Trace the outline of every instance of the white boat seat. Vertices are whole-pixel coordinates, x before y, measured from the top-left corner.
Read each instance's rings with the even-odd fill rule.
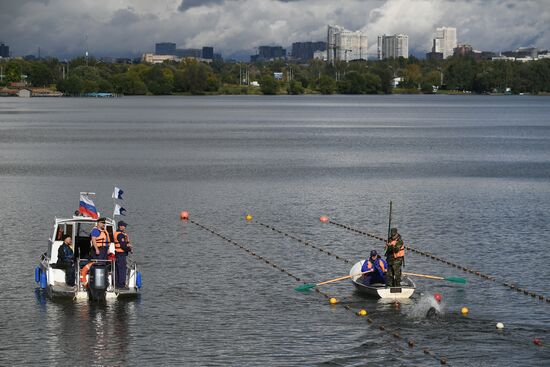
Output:
[[[52,285],[56,282],[61,283],[65,283],[65,270],[53,268],[49,268],[48,277],[48,283]]]

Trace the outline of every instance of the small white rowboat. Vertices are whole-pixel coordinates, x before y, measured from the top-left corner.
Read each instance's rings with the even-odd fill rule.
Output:
[[[411,297],[415,290],[415,285],[411,279],[402,276],[401,287],[389,287],[384,284],[376,283],[368,285],[363,284],[363,275],[360,274],[362,266],[365,260],[358,261],[351,269],[350,272],[351,279],[358,291],[364,294],[378,298],[385,299],[406,299]]]

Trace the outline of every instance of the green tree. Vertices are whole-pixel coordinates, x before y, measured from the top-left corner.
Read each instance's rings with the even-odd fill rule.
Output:
[[[45,64],[41,62],[36,62],[31,65],[28,81],[34,86],[48,86],[54,82],[54,75],[52,71]]]
[[[164,66],[160,65],[155,65],[144,74],[144,81],[146,85],[148,90],[155,95],[166,95],[171,94],[173,87],[173,82],[167,73],[164,72]]]
[[[325,94],[332,94],[335,92],[336,88],[336,83],[333,78],[327,75],[323,75],[320,79],[318,84],[320,93]]]
[[[290,82],[288,87],[287,90],[288,94],[295,95],[299,95],[304,93],[304,87],[303,87],[301,82],[294,80]]]
[[[62,92],[68,95],[77,95],[81,93],[84,87],[84,82],[80,77],[76,76],[71,76],[63,80],[60,80],[57,84],[57,89]]]
[[[265,95],[274,95],[277,93],[278,85],[274,78],[270,75],[266,75],[261,79],[260,88],[261,92]]]

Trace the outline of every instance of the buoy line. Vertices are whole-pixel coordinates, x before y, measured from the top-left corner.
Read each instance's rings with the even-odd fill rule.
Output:
[[[331,252],[323,248],[313,244],[305,240],[283,231],[277,228],[267,224],[257,221],[253,222],[264,227],[272,230],[285,236],[298,241],[308,246],[312,247],[337,258],[349,264],[350,260],[346,259]],[[348,229],[354,232],[385,241],[383,238],[358,230],[357,229],[334,222],[335,223],[331,223],[339,226],[343,226],[342,228]],[[466,307],[462,307],[460,311],[462,316],[467,316],[470,310]],[[534,345],[539,346],[548,346],[543,344],[540,339],[536,338],[533,341]],[[496,327],[499,330],[504,328],[504,324],[497,322]],[[417,252],[422,254],[422,251],[412,250],[413,252]],[[322,222],[329,223],[328,217],[327,220]],[[252,218],[248,219],[247,217],[247,221],[252,221]],[[317,292],[318,290],[316,287],[315,289]],[[524,294],[530,294],[525,292],[524,292]],[[440,295],[436,293],[435,296]],[[436,256],[434,259],[438,259]],[[544,298],[538,298],[542,300]],[[362,311],[364,310],[360,310],[359,313]]]
[[[207,231],[222,239],[228,243],[241,249],[250,255],[285,274],[297,281],[306,284],[308,284],[297,276],[291,273],[279,265],[241,244],[202,224],[187,217],[183,220],[188,221],[202,229]],[[403,341],[408,348],[414,348],[415,344],[414,340],[410,339],[404,339],[398,331],[391,331],[386,329],[383,324],[376,322],[371,318],[367,316],[366,321],[373,326],[378,326],[379,331],[387,335],[391,335],[394,339]],[[361,310],[356,312],[348,305],[340,303],[336,300],[338,299],[315,287],[315,291],[326,298],[331,306],[341,306],[346,310],[352,312],[359,317],[363,317],[367,315],[366,310]],[[428,348],[423,348],[424,355],[428,355],[437,360],[444,366],[448,363],[446,357],[438,356]]]
[[[463,271],[477,276],[484,279],[496,282],[497,280],[494,276],[488,275],[476,270],[466,267],[460,265],[439,257],[429,252],[424,251],[405,245],[406,250],[410,251],[453,267]],[[533,298],[550,303],[550,297],[542,295],[532,291],[521,288],[516,285],[502,280],[502,285],[525,295],[531,296]],[[352,232],[386,242],[386,239],[371,233],[366,232],[350,226],[328,219],[322,222],[328,223]]]

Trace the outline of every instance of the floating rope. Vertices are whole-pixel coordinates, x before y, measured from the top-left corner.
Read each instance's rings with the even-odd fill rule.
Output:
[[[306,284],[307,283],[281,266],[257,253],[246,246],[241,244],[198,222],[190,219],[186,219],[191,223],[213,234],[227,242],[241,249],[250,255],[285,274],[297,281]],[[370,317],[366,319],[369,324],[378,325],[379,330],[393,336],[395,339],[404,341],[408,348],[414,348],[415,342],[411,339],[404,340],[401,336],[398,331],[391,332],[387,330],[383,324],[377,323]],[[423,349],[424,354],[428,355],[438,360],[443,365],[447,364],[447,359],[444,357],[439,357],[427,348]],[[355,315],[360,316],[359,312],[355,312],[349,305],[338,303],[333,304],[342,307],[346,310],[353,312]],[[325,292],[315,288],[315,291],[329,300],[334,297]],[[316,246],[310,244],[308,245],[323,252],[327,252],[327,251]],[[284,235],[294,239],[298,238],[288,234]],[[266,227],[270,228],[268,225],[260,224]],[[279,232],[276,228],[272,230]],[[342,260],[349,262],[346,258]],[[336,255],[328,254],[334,256]]]
[[[494,276],[488,275],[476,270],[462,266],[450,261],[439,257],[429,252],[424,251],[405,245],[406,250],[410,251],[445,264],[484,279],[496,282],[497,280]],[[535,292],[521,288],[514,284],[502,280],[502,285],[516,291],[532,297],[533,298],[550,303],[550,297],[538,294]],[[371,233],[366,232],[341,223],[336,222],[331,219],[326,222],[355,233],[376,239],[387,243],[386,239]]]

